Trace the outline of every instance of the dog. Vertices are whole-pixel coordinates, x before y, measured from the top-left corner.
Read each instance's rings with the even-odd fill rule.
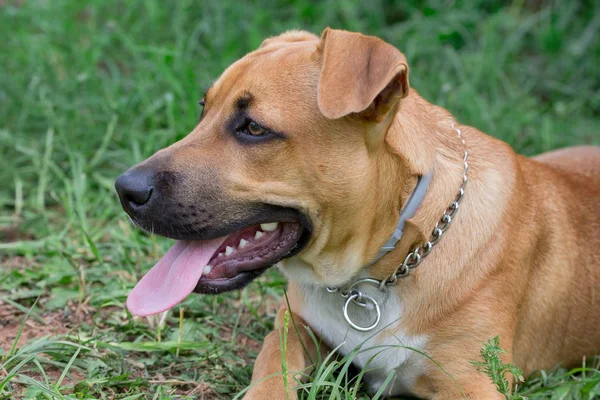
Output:
[[[366,370],[364,377],[370,388],[391,396],[406,394],[429,399],[502,399],[489,378],[472,365],[484,343],[497,335],[506,353],[502,361],[519,365],[527,375],[539,369],[575,365],[600,350],[600,191],[600,147],[577,147],[555,151],[531,159],[516,154],[508,145],[454,119],[449,112],[424,100],[409,84],[409,65],[401,52],[379,38],[328,28],[318,37],[305,31],[290,31],[265,40],[260,47],[229,66],[204,95],[201,120],[189,135],[120,175],[115,184],[123,208],[140,228],[177,240],[164,257],[140,280],[126,301],[131,314],[146,316],[169,309],[193,292],[214,294],[242,288],[274,264],[289,279],[288,301],[283,299],[274,331],[267,335],[254,367],[252,383],[244,399],[296,399],[294,374],[310,372],[321,346],[344,355],[360,346],[353,364]],[[283,377],[281,342],[285,318],[288,324],[286,358],[288,377]]]

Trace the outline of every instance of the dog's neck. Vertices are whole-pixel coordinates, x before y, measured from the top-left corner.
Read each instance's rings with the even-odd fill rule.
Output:
[[[373,152],[371,168],[364,173],[370,184],[365,186],[364,195],[370,209],[368,213],[363,214],[366,219],[353,216],[346,232],[339,235],[329,229],[321,230],[314,240],[312,252],[307,252],[281,262],[281,271],[290,279],[301,285],[328,285],[339,287],[349,283],[349,279],[366,275],[378,279],[387,278],[405,258],[415,245],[419,245],[429,238],[433,228],[448,206],[456,196],[462,178],[462,143],[456,139],[456,132],[452,127],[455,122],[449,113],[426,102],[412,90],[388,122],[384,131],[381,124],[378,131],[370,139],[380,140],[378,147],[372,142],[369,152]],[[412,193],[420,177],[432,171],[431,182],[415,216],[406,221],[402,238],[393,251],[375,263],[366,268],[376,257],[382,246],[387,242],[397,226],[400,212]],[[335,265],[347,265],[347,274],[338,274]],[[311,265],[321,264],[323,273],[317,276]],[[329,215],[319,215],[326,221]],[[364,238],[360,242],[353,238]]]
[[[396,177],[396,182],[401,182],[392,200],[392,214],[388,211],[381,219],[382,230],[387,235],[394,231],[399,213],[406,205],[416,186],[420,176],[432,175],[430,184],[415,216],[406,221],[403,236],[391,253],[369,267],[369,275],[380,280],[389,275],[415,246],[419,245],[430,237],[433,228],[445,210],[456,196],[462,180],[464,147],[461,142],[457,140],[453,117],[446,111],[425,101],[412,89],[410,95],[403,100],[386,134],[385,141],[396,162],[388,165],[389,170],[385,174]]]

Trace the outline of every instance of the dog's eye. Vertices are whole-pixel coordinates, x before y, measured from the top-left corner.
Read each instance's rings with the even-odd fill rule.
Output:
[[[200,106],[204,108],[205,104],[205,98],[202,98],[198,103]]]
[[[250,121],[246,129],[247,133],[253,136],[261,136],[266,134],[270,132],[265,128],[256,122],[254,121]]]
[[[282,133],[276,132],[245,116],[241,121],[234,121],[235,125],[233,131],[235,138],[242,143],[247,144],[264,143],[273,139],[284,139],[285,137]]]

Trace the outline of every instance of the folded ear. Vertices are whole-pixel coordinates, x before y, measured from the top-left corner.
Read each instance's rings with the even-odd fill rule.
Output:
[[[337,119],[352,113],[357,113],[369,120],[380,121],[394,108],[401,99],[407,96],[409,89],[407,62],[403,54],[391,45],[378,38],[345,31],[326,28],[321,35],[322,65],[318,86],[318,106],[325,117],[332,119]]]

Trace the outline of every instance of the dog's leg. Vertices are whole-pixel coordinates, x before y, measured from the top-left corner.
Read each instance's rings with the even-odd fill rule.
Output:
[[[427,353],[435,363],[429,361],[424,374],[417,379],[414,389],[415,394],[423,398],[434,400],[482,399],[491,400],[501,400],[506,397],[497,390],[489,377],[470,362],[483,362],[481,349],[488,340],[497,335],[500,337],[500,346],[504,349],[512,349],[513,339],[511,325],[506,323],[503,328],[493,323],[494,319],[511,318],[498,312],[482,307],[478,310],[471,308],[463,310],[456,315],[465,325],[448,322],[439,326],[436,334],[431,337],[430,342],[431,346]],[[502,364],[513,363],[511,352],[499,353]],[[511,389],[514,381],[511,373],[505,373],[503,378],[507,379]],[[479,330],[475,332],[464,331],[463,326],[478,326]],[[490,324],[484,326],[486,315]]]
[[[266,336],[263,346],[255,363],[250,390],[244,395],[244,400],[272,400],[276,399],[293,400],[297,398],[295,388],[298,384],[298,373],[309,374],[312,365],[317,359],[317,345],[306,329],[306,323],[296,314],[289,311],[284,298],[283,303],[278,313],[275,330]],[[287,367],[287,383],[283,380],[282,363],[285,352]],[[285,313],[288,313],[287,336],[284,321]],[[284,337],[287,337],[287,345],[284,352],[281,346],[284,341]]]
[[[417,390],[419,398],[434,400],[477,400],[481,399],[492,400],[502,400],[506,397],[496,390],[490,379],[482,373],[476,372],[465,373],[463,365],[458,366],[446,365],[445,371],[452,375],[456,381],[444,374],[433,373],[427,377],[423,377],[421,382],[416,383],[420,386]],[[511,387],[513,381],[512,377],[504,376],[509,380]]]
[[[476,385],[471,385],[465,386],[463,384],[464,392],[456,390],[442,391],[437,393],[431,397],[428,397],[432,400],[478,400],[482,399],[491,400],[504,400],[505,396],[499,392],[485,384],[481,384],[480,386]]]

